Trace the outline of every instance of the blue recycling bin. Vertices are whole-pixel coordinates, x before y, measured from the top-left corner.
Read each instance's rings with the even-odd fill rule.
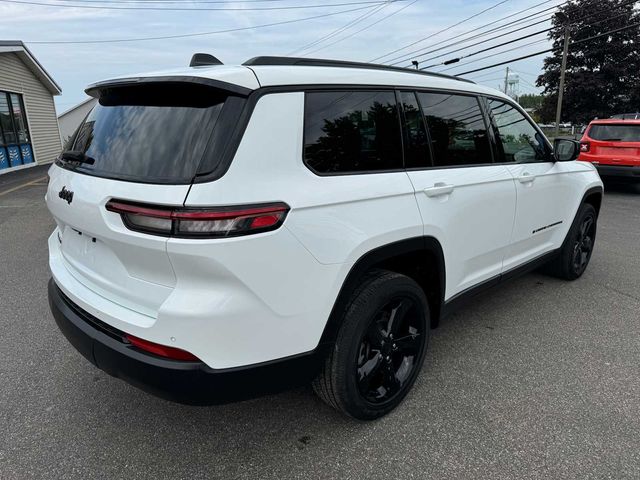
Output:
[[[9,167],[9,163],[8,156],[6,149],[4,147],[0,147],[0,169],[4,169]]]
[[[21,155],[20,153],[20,149],[17,145],[7,146],[8,155],[9,159],[9,163],[11,167],[22,165]]]
[[[32,148],[30,144],[22,144],[21,143],[20,148],[22,159],[23,164],[33,163],[34,161],[32,150]]]

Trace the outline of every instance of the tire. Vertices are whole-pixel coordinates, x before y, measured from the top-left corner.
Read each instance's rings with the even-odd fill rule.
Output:
[[[366,276],[352,294],[342,315],[342,322],[334,345],[319,376],[313,381],[313,389],[322,400],[342,413],[360,420],[373,420],[388,413],[400,404],[413,385],[421,369],[428,343],[430,331],[430,315],[427,299],[421,287],[412,278],[396,273],[377,269]]]
[[[595,208],[589,204],[582,204],[562,246],[559,255],[546,266],[545,272],[562,279],[569,280],[575,280],[583,274],[587,267],[591,257],[595,243],[597,224],[597,214]]]

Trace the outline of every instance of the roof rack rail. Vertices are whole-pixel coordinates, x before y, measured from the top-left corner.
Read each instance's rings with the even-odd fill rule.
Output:
[[[476,83],[470,80],[450,75],[439,73],[386,65],[360,62],[326,59],[295,57],[273,56],[257,56],[246,61],[241,65],[248,66],[265,66],[269,65],[276,66],[309,66],[342,67],[382,70],[394,71],[445,78],[470,83]]]

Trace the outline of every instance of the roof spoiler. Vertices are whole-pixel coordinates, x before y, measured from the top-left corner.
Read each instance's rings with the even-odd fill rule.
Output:
[[[232,94],[243,96],[248,96],[252,91],[251,89],[238,85],[219,80],[192,76],[176,75],[178,76],[138,77],[122,78],[97,82],[90,85],[85,89],[85,93],[90,96],[95,98],[99,98],[102,90],[121,87],[128,87],[147,84],[164,84],[186,83],[203,85],[224,90]]]

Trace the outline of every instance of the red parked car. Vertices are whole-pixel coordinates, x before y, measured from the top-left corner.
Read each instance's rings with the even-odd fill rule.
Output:
[[[601,177],[614,177],[619,180],[624,180],[640,182],[640,119],[612,119],[593,120],[586,129],[580,143],[580,151],[579,160],[590,162],[595,165]]]

